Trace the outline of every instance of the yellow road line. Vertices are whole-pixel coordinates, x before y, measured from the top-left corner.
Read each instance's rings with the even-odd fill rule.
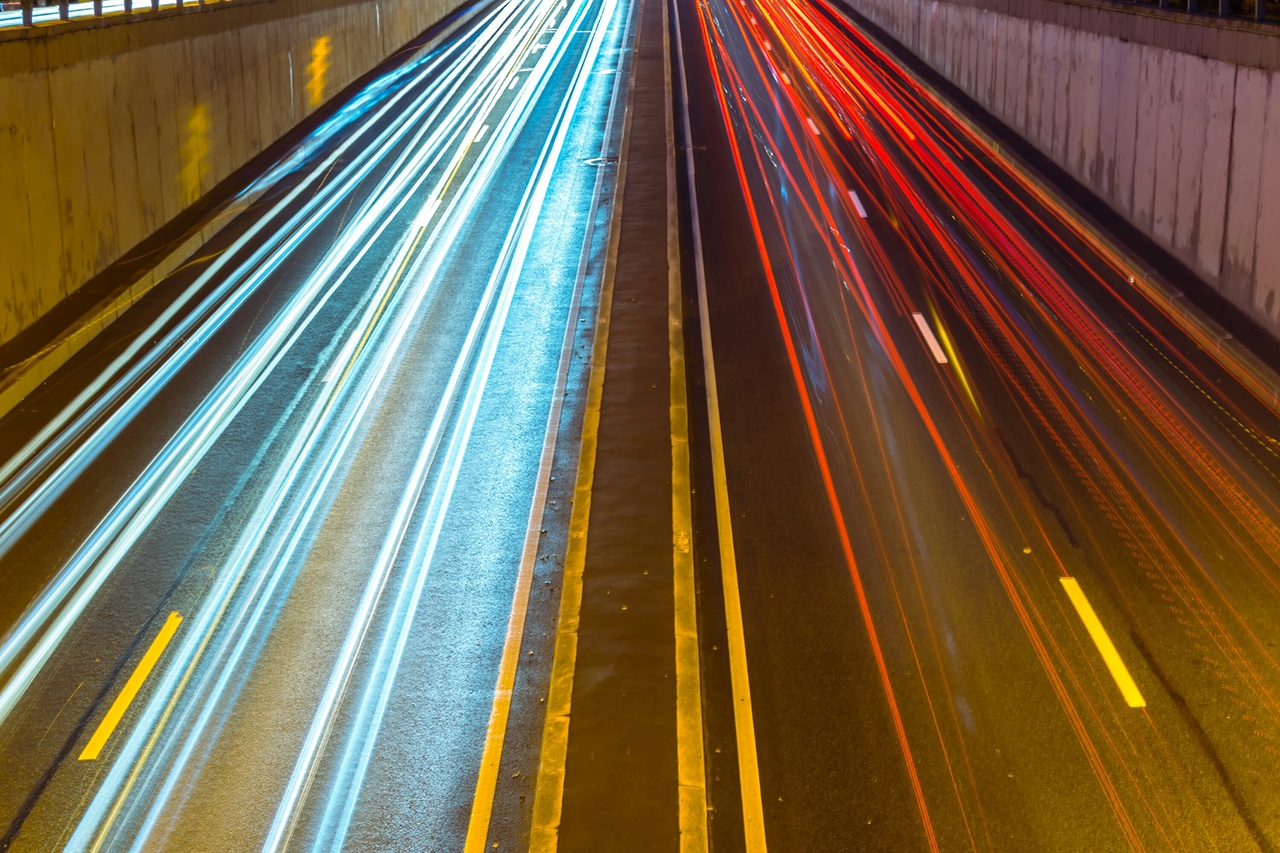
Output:
[[[597,313],[591,369],[581,435],[578,465],[565,559],[555,644],[539,759],[529,845],[529,853],[553,853],[557,848],[562,808],[570,713],[583,585],[583,577],[601,405],[621,222],[623,194],[628,166],[635,68],[633,63],[619,153],[619,161],[610,220],[610,231]],[[639,10],[633,32],[640,38]]]
[[[1071,577],[1059,578],[1071,601],[1103,658],[1127,703],[1131,707],[1144,707],[1146,702],[1111,640],[1076,579]]]
[[[669,7],[663,0],[664,75],[666,127],[668,305],[669,309],[670,411],[672,459],[672,508],[678,801],[680,853],[705,853],[709,849],[706,783],[695,572],[692,548],[692,504],[681,266],[672,84]]]
[[[569,366],[577,334],[576,328],[591,239],[589,226],[563,341],[560,359],[528,523],[520,568],[513,594],[513,600],[490,716],[463,853],[480,853],[486,849],[518,665],[545,511],[549,482],[558,436]],[[600,172],[597,182],[588,223],[594,222],[603,194],[604,173]],[[603,138],[608,141],[616,115],[616,88]]]
[[[182,621],[180,614],[174,610],[166,621],[103,719],[79,757],[80,761],[95,760],[98,756],[167,646]]]
[[[365,346],[400,282],[425,232],[425,226],[419,226],[416,230],[414,237],[372,317],[331,391],[328,406],[332,406],[336,400],[340,389],[345,384]]]
[[[744,828],[744,848],[749,853],[765,853],[767,848],[758,760],[746,654],[745,631],[741,607],[727,480],[702,248],[692,141],[686,139],[685,164],[688,181],[700,321],[700,337],[702,348],[720,562],[726,617],[727,638]],[[677,55],[681,64],[682,114],[687,133],[691,127],[688,106],[687,75],[678,13],[674,21]]]
[[[489,126],[483,123],[483,118],[478,118],[466,136],[456,156],[454,164],[439,193],[441,199],[445,196],[473,145],[477,143]],[[541,29],[533,29],[526,39],[522,48],[513,55],[512,65],[519,65],[536,47],[531,44],[540,36]],[[512,86],[492,90],[486,102],[477,112],[477,116],[486,117],[503,93],[511,90]],[[508,76],[513,78],[526,69],[521,68],[508,72]],[[554,11],[548,11],[544,21],[554,15]]]

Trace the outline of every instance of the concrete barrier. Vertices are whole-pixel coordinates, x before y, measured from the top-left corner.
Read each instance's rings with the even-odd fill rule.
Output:
[[[148,15],[138,19],[119,18],[0,33],[0,344],[8,341],[295,126],[333,95],[463,4],[461,0],[243,0],[237,3]]]
[[[1269,331],[1280,338],[1280,87],[1280,27],[1105,4],[1038,0],[842,0],[870,19],[1077,179]]]

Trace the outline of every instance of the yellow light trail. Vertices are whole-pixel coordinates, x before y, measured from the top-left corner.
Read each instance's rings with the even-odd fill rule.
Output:
[[[81,761],[97,759],[101,751],[112,734],[143,684],[174,635],[182,620],[178,612],[174,611],[170,615],[109,710],[79,757]]]

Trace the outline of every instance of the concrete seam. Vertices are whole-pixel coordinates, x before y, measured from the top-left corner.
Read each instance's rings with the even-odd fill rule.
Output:
[[[1228,148],[1225,167],[1226,173],[1226,183],[1223,216],[1223,232],[1217,248],[1217,267],[1219,280],[1223,280],[1225,269],[1228,228],[1230,224],[1229,218],[1230,204],[1234,170],[1236,105],[1236,92],[1239,81],[1239,66],[1233,66],[1233,73],[1230,126],[1228,132]]]

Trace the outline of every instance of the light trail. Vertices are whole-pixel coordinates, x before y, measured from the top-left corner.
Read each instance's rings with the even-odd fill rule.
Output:
[[[986,805],[1004,795],[981,780],[972,757],[991,747],[955,712],[961,690],[983,667],[952,647],[974,585],[1002,591],[1024,657],[1035,663],[1059,724],[1078,749],[1060,754],[1052,785],[1083,768],[1114,819],[1115,842],[1132,848],[1197,846],[1231,775],[1263,772],[1277,760],[1256,750],[1280,738],[1280,664],[1271,646],[1277,633],[1280,463],[1266,436],[1277,433],[1274,402],[1258,392],[1257,368],[1218,346],[1198,350],[1195,325],[1175,317],[1172,332],[1132,283],[1135,263],[1092,231],[915,77],[906,72],[824,0],[699,0],[696,9],[730,156],[808,429],[921,816],[922,843],[979,847],[997,836]],[[1143,714],[1117,715],[1120,697],[1060,581],[1086,572],[1132,622],[1112,634],[1143,649],[1131,678],[1171,683],[1218,755],[1170,760],[1188,718],[1147,693]],[[980,567],[957,562],[954,536],[932,539],[939,505],[964,518],[965,536],[986,559]],[[913,375],[907,346],[918,329],[935,362],[953,367],[936,375]],[[1223,788],[1188,795],[1184,761],[1202,760]],[[967,713],[996,718],[999,698],[964,692]],[[1232,793],[1240,817],[1230,832],[1258,835],[1248,811],[1264,806]],[[918,682],[890,672],[894,645],[910,650],[903,667],[920,671]],[[1200,653],[1216,662],[1212,678],[1185,662]],[[933,494],[921,469],[951,486],[946,498]],[[1190,824],[1176,817],[1187,807],[1202,816]],[[948,843],[940,826],[963,827]],[[1246,718],[1222,715],[1224,701]],[[929,778],[915,770],[938,762]]]
[[[249,639],[257,633],[257,626],[264,618],[276,587],[281,584],[285,570],[295,562],[301,537],[319,508],[329,479],[314,478],[302,489],[289,476],[267,494],[276,496],[263,504],[268,510],[246,529],[248,534],[238,552],[244,555],[229,561],[231,568],[239,567],[227,576],[244,577],[248,573],[252,559],[272,567],[269,584],[259,583],[259,591],[244,597],[246,602],[258,599],[257,607],[242,625],[234,625],[226,634],[230,637],[239,637],[239,641],[225,663],[217,667],[205,666],[206,672],[222,672],[222,677],[206,691],[197,687],[196,694],[202,696],[199,705],[204,710],[194,723],[179,726],[178,730],[185,730],[184,743],[177,757],[167,762],[169,768],[164,785],[157,794],[151,811],[134,838],[134,848],[144,844],[160,817],[169,794],[178,785],[183,769],[194,755],[202,734],[225,700],[221,698],[227,689],[238,662],[250,648]],[[336,468],[335,460],[342,455],[366,412],[403,341],[432,281],[448,255],[447,249],[471,215],[471,211],[494,179],[497,170],[519,131],[527,121],[533,105],[547,84],[550,69],[564,56],[565,41],[563,37],[555,40],[555,49],[542,52],[531,78],[538,80],[538,85],[522,89],[504,112],[498,128],[490,137],[483,150],[452,195],[449,204],[437,220],[443,227],[432,235],[432,244],[439,247],[434,252],[431,244],[424,248],[418,258],[431,260],[421,269],[411,271],[405,278],[422,282],[410,304],[384,312],[387,317],[400,317],[393,338],[377,349],[380,354],[375,370],[365,365],[358,371],[347,368],[345,373],[371,377],[364,384],[361,405],[346,417],[345,426],[340,433],[342,441],[323,455],[308,442],[299,441],[289,458],[300,460],[310,458],[326,472]],[[319,748],[326,741],[336,706],[346,689],[355,657],[370,629],[369,619],[387,581],[392,563],[400,549],[400,540],[406,532],[409,514],[417,503],[417,492],[424,483],[428,468],[434,460],[435,452],[447,429],[453,430],[450,458],[443,470],[454,472],[448,478],[456,477],[458,460],[465,443],[457,446],[458,427],[444,419],[452,410],[451,400],[466,378],[466,370],[475,370],[470,355],[480,330],[489,327],[485,347],[490,353],[501,331],[501,323],[490,318],[491,312],[482,304],[475,317],[471,331],[458,357],[446,391],[428,435],[414,475],[410,481],[383,554],[371,575],[365,596],[360,606],[326,694],[317,711],[317,725],[313,726],[299,759],[298,770],[287,789],[275,822],[263,849],[273,849],[286,841],[296,806],[312,776],[312,766]],[[506,89],[495,83],[523,60],[522,52],[512,51],[493,64],[492,73],[474,82],[472,89],[482,100],[481,116]],[[234,589],[234,585],[227,582],[225,593],[210,595],[205,608],[209,611],[201,633],[208,637],[217,629],[223,616],[221,611]],[[113,789],[112,781],[109,777],[76,834],[94,825],[95,807],[106,813],[118,811],[119,806],[107,808]],[[318,401],[311,432],[318,437],[329,429],[323,416],[344,410],[330,399],[322,403]],[[429,193],[430,198],[437,199],[461,172],[462,161],[456,160],[442,171],[445,176],[441,185]],[[468,125],[477,108],[466,100],[460,100],[455,110],[454,124],[460,128]],[[305,494],[305,509],[295,512],[285,524],[274,519],[287,500],[295,500]],[[401,644],[411,622],[401,605],[396,611],[403,630],[390,629],[384,637]],[[194,670],[204,650],[198,646],[194,630],[189,636],[185,657],[189,660],[188,670]],[[259,543],[260,532],[275,527],[283,532],[275,537],[276,544],[263,555],[257,554],[267,543]],[[419,557],[408,562],[419,567],[419,571],[406,576],[419,578],[416,589],[419,595],[429,562]],[[531,8],[525,30],[531,34],[536,32],[538,18],[547,13],[545,4],[539,8]],[[142,757],[149,727],[140,724],[135,734],[137,754]],[[399,199],[402,207],[413,194],[392,191],[373,194],[375,199]],[[122,784],[131,762],[121,759],[112,772],[122,778],[121,800],[130,789]],[[370,746],[377,731],[358,731],[359,737],[351,742]],[[473,406],[483,385],[476,386],[474,373],[467,397]],[[179,667],[170,666],[171,676],[175,689],[184,674]],[[427,514],[437,519],[443,518],[443,507],[438,505],[440,492],[435,495],[437,505]],[[397,169],[390,172],[404,182],[415,171]],[[494,298],[494,283],[492,280],[484,298],[487,304]],[[509,306],[510,288],[516,280],[512,276],[502,302]],[[576,14],[585,14],[590,4],[575,4]],[[358,793],[359,784],[349,784],[342,789]],[[164,713],[157,707],[151,711],[157,719]],[[283,533],[292,530],[293,534],[286,544]],[[383,677],[382,684],[388,688],[392,679]],[[323,836],[329,829],[327,820],[321,831]],[[440,134],[451,125],[442,122]],[[297,463],[286,463],[287,468],[295,468]],[[375,236],[363,245],[372,245]],[[438,156],[432,167],[440,165]],[[162,688],[156,692],[162,695],[166,692]],[[522,42],[527,48],[530,38]],[[463,138],[459,131],[454,138]],[[420,182],[429,172],[423,172]],[[340,832],[335,842],[340,844]],[[368,336],[368,330],[359,333]]]
[[[431,495],[418,540],[414,544],[396,601],[390,626],[385,632],[374,663],[375,676],[365,687],[353,729],[359,734],[349,740],[328,798],[314,846],[339,850],[343,847],[375,743],[440,536],[446,512],[515,291],[553,173],[560,164],[560,154],[589,75],[595,67],[607,29],[598,23],[612,20],[616,3],[602,4],[593,36],[574,73],[572,84],[554,122],[554,130],[540,154],[534,180],[527,187],[485,292],[485,302],[496,301],[466,393],[443,466]],[[335,714],[337,697],[347,683],[355,654],[344,649],[312,726],[307,749],[301,754],[263,850],[276,850],[287,840],[286,828],[292,824],[305,780],[311,777],[316,745]],[[429,439],[399,511],[394,547],[385,547],[373,577],[381,576],[401,551],[412,507],[418,503],[431,457],[435,456],[435,444]],[[539,61],[549,67],[562,59],[571,27],[561,27]],[[468,356],[479,330],[474,326],[462,351]],[[575,4],[576,17],[587,15],[588,4]],[[457,367],[448,387],[454,389],[461,376]],[[510,133],[504,120],[497,134]],[[476,320],[490,312],[481,307]],[[437,411],[441,414],[453,407],[442,405]],[[436,423],[429,434],[439,436]]]
[[[148,849],[168,837],[215,740],[242,694],[342,479],[411,346],[423,346],[422,318],[463,269],[485,277],[469,327],[440,337],[450,365],[376,560],[368,568],[363,591],[262,846],[282,850],[294,837],[323,755],[336,755],[335,775],[308,843],[336,849],[343,847],[459,477],[519,288],[527,287],[527,259],[546,223],[550,185],[579,160],[565,155],[568,140],[591,132],[591,111],[601,109],[595,76],[614,54],[605,49],[618,37],[615,0],[498,4],[483,27],[372,86],[382,100],[359,97],[299,148],[265,178],[297,182],[187,286],[159,319],[0,470],[0,559],[15,547],[201,355],[263,288],[340,219],[341,227],[210,389],[0,643],[0,726],[5,724],[58,656],[179,494],[246,411],[268,404],[258,397],[303,357],[307,366],[292,400],[274,416],[271,464],[254,487],[247,517],[197,600],[119,743],[113,740],[107,770],[85,795],[87,804],[66,845],[71,850]],[[500,252],[460,262],[458,250],[519,167],[534,170],[511,218]],[[530,166],[517,165],[516,148],[535,146]],[[349,704],[357,725],[333,728]],[[556,291],[539,286],[537,299],[552,299]],[[555,196],[556,211],[573,200]]]
[[[382,155],[416,129],[415,138],[426,133],[421,120],[442,102],[457,101],[421,152],[446,143],[467,108],[465,98],[484,91],[483,77],[467,90],[461,86],[483,56],[484,40],[459,57],[453,44],[420,69],[423,78],[442,73],[439,85],[425,92],[345,168],[341,177],[325,184],[291,220],[273,234],[264,230],[408,94],[407,87],[391,99],[226,251],[92,383],[0,470],[0,506],[20,497],[21,503],[0,521],[0,556],[10,549],[167,384],[271,275],[298,244],[366,177]],[[256,356],[250,354],[182,430],[0,642],[0,672],[7,670],[27,651],[21,665],[0,690],[0,724],[77,617],[110,574],[120,555],[126,552],[255,390],[253,367],[259,379],[280,363],[343,280],[322,292],[318,275],[295,300],[289,315],[296,327],[277,320],[275,338],[259,341]],[[376,220],[403,187],[403,173],[347,233],[346,247],[364,245],[346,266],[345,279],[389,221]],[[183,317],[182,310],[258,234],[269,234],[269,239],[227,277],[196,309]],[[176,317],[182,318],[157,346],[145,347]],[[329,253],[330,269],[347,260],[341,251]],[[508,21],[500,17],[492,33]],[[264,365],[263,354],[276,356]],[[279,345],[289,331],[288,345]]]
[[[0,644],[0,672],[27,650],[21,664],[0,692],[1,723],[119,561],[135,543],[270,372],[278,366],[408,199],[411,180],[432,151],[429,169],[437,166],[462,133],[456,124],[468,114],[467,90],[446,91],[457,100],[441,125],[421,143],[411,164],[399,163],[318,270],[254,346],[205,401],[63,569]],[[378,155],[417,127],[412,141],[419,142],[428,130],[421,120],[438,100],[427,96],[397,125],[398,134],[384,134],[383,148],[371,148],[343,180],[332,181],[312,199],[316,209],[298,213],[281,244],[265,259],[265,246],[237,270],[246,279],[239,289],[235,273],[204,304],[214,307],[206,322],[192,329],[202,312],[194,312],[168,336],[182,344],[164,364],[152,365],[164,354],[164,345],[154,348],[111,389],[100,388],[101,378],[89,388],[102,396],[66,429],[16,478],[15,492],[43,472],[39,463],[58,459],[59,452],[93,424],[113,398],[127,392],[145,375],[141,388],[133,392],[0,525],[0,554],[46,511],[53,501],[82,475],[86,467],[209,340],[323,218],[328,215],[378,162]],[[326,166],[359,138],[357,134],[313,171],[312,178],[324,174]],[[220,269],[217,262],[185,292],[192,295]],[[471,97],[489,90],[482,76],[470,85]],[[279,210],[310,183],[309,179],[273,209]],[[140,337],[133,346],[141,347],[148,341]],[[122,355],[111,368],[126,364]],[[341,266],[343,270],[331,283],[329,279]],[[413,189],[427,178],[424,170]],[[229,249],[218,260],[235,256]],[[64,423],[71,418],[61,416],[54,423]],[[256,228],[240,239],[247,241]]]

